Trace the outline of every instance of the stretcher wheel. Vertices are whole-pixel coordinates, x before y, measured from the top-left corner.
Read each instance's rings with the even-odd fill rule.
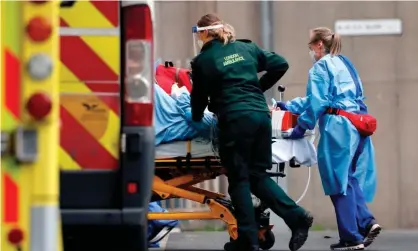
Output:
[[[275,238],[274,233],[270,230],[266,230],[264,234],[264,239],[259,239],[259,247],[263,250],[268,250],[273,247],[275,242]]]

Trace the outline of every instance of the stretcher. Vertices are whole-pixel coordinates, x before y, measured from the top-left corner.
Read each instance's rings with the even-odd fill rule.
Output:
[[[157,201],[175,198],[181,198],[206,205],[210,210],[203,212],[180,212],[148,213],[148,220],[221,220],[226,224],[231,240],[238,239],[237,222],[234,216],[234,210],[231,203],[224,194],[206,190],[193,186],[204,181],[214,179],[219,176],[227,173],[221,162],[216,149],[210,140],[194,139],[190,141],[177,141],[156,146],[155,163],[156,168],[153,183],[153,195],[150,201]],[[290,167],[298,167],[300,163],[307,165],[316,164],[316,151],[308,139],[302,139],[297,141],[276,139],[272,139],[273,161],[275,163],[277,172],[269,173],[273,177],[285,177],[285,166],[287,162]],[[261,203],[254,203],[256,219],[259,225],[259,245],[264,250],[269,250],[274,244],[275,238],[271,230],[270,217],[266,206]],[[272,117],[273,135],[277,138],[281,134],[274,131],[275,127],[281,128],[276,131],[284,131],[292,128],[296,118],[288,113],[284,114],[278,110]],[[157,68],[157,74],[160,70],[161,76],[171,80],[178,75],[178,70],[171,69],[166,63],[165,67]],[[167,94],[171,92],[173,83],[168,81],[166,87],[161,79],[159,85],[166,89]],[[284,91],[284,87],[280,87],[281,97]],[[181,81],[175,81],[180,86]],[[169,77],[168,72],[172,73]],[[309,154],[300,154],[305,152]],[[300,151],[301,148],[306,150]]]
[[[218,156],[211,142],[193,140],[191,141],[182,141],[156,146],[156,158],[155,162],[156,168],[153,184],[153,192],[152,201],[164,200],[174,198],[181,198],[208,205],[209,210],[204,212],[182,212],[148,213],[148,220],[222,220],[227,226],[227,230],[232,240],[238,238],[237,229],[237,224],[234,214],[234,210],[231,203],[224,194],[206,190],[193,186],[204,181],[214,179],[219,176],[226,174],[226,170],[222,165]],[[260,247],[264,250],[268,250],[274,245],[275,239],[271,229],[269,213],[265,211],[268,209],[262,203],[254,207],[259,225],[259,241]],[[273,160],[277,166],[274,170],[278,171],[268,173],[273,177],[286,177],[285,168],[286,162],[280,162],[276,161],[285,158],[279,154],[290,156],[287,152],[279,150],[286,147],[290,149],[296,146],[291,147],[287,146],[285,142],[292,143],[283,139],[276,142],[272,141],[273,151]],[[289,167],[300,167],[298,158],[306,163],[306,159],[310,157],[309,154],[306,156],[298,156],[287,159]],[[296,148],[296,152],[303,145],[302,141]],[[306,145],[312,145],[306,140]],[[314,149],[311,155],[316,155]],[[278,146],[280,149],[273,149]]]
[[[152,201],[164,200],[174,198],[181,198],[205,204],[209,207],[209,211],[203,212],[182,212],[148,213],[148,220],[208,220],[219,219],[226,223],[228,232],[232,240],[237,238],[237,225],[232,205],[224,194],[218,193],[195,187],[195,185],[206,180],[214,179],[221,175],[226,174],[226,170],[222,165],[211,142],[197,140],[183,141],[160,145],[156,147],[156,173],[153,183],[153,193]],[[274,236],[271,231],[272,226],[269,222],[269,215],[264,205],[258,204],[255,208],[258,223],[260,227],[259,232],[259,238],[260,246],[265,250],[270,249],[274,244]],[[269,173],[272,177],[285,177],[285,162],[277,163],[277,172]],[[291,158],[289,161],[289,166],[294,167],[298,167],[297,158]],[[277,153],[281,149],[275,149],[275,144],[282,148],[281,141],[276,142],[272,141],[273,151]]]

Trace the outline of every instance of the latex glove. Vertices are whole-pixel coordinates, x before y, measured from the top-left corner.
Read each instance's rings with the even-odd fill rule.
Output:
[[[288,109],[286,105],[285,102],[278,101],[276,104],[276,107],[278,107],[282,110],[285,111],[289,110]]]
[[[306,129],[303,129],[301,126],[297,125],[296,126],[293,130],[289,136],[290,137],[286,137],[286,139],[299,139],[303,138],[306,131]]]

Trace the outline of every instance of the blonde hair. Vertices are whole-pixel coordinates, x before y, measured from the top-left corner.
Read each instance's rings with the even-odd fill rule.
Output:
[[[221,28],[213,29],[208,30],[208,34],[209,36],[219,40],[224,44],[226,44],[232,42],[236,40],[235,29],[229,24],[222,21],[217,15],[213,14],[207,14],[200,18],[200,19],[197,23],[198,27],[204,27],[218,25],[222,24],[223,25]]]
[[[311,30],[312,34],[313,34],[311,39],[310,44],[315,43],[319,41],[323,42],[325,48],[325,52],[331,54],[332,56],[341,54],[342,46],[341,36],[330,29],[325,27],[319,27]]]

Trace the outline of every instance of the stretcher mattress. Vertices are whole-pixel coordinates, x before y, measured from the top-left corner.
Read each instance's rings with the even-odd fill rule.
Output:
[[[201,139],[194,139],[190,141],[177,141],[169,143],[159,144],[161,145],[156,146],[156,159],[167,159],[179,157],[186,157],[189,152],[192,158],[200,158],[205,157],[216,156],[214,147],[210,141]]]
[[[272,159],[273,163],[281,163],[290,161],[294,157],[296,162],[304,166],[314,166],[317,162],[316,150],[313,141],[313,135],[302,139],[294,140],[276,139],[272,139]],[[186,157],[190,152],[191,158],[214,157],[219,158],[215,148],[210,141],[198,139],[195,139],[190,141],[179,141],[163,144],[156,146],[156,158],[160,160],[163,159],[170,159],[180,157]]]

